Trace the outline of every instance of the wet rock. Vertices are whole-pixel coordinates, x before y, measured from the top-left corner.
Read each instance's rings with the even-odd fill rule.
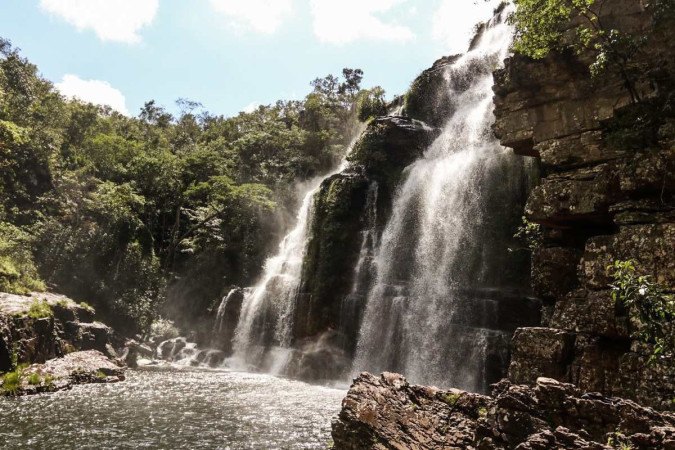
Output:
[[[437,127],[441,126],[454,110],[451,93],[447,86],[448,72],[460,55],[454,55],[441,58],[434,63],[431,68],[424,71],[414,80],[410,89],[405,98],[404,110],[406,115],[412,118],[423,121]]]
[[[370,178],[391,189],[396,186],[401,172],[408,165],[420,157],[436,135],[436,130],[417,120],[405,117],[392,116],[378,118],[369,123],[368,127],[355,145],[353,150],[348,159],[354,165],[364,168],[366,173]]]
[[[540,297],[549,300],[553,300],[564,296],[578,286],[579,282],[577,275],[577,266],[581,258],[582,252],[578,249],[566,247],[545,247],[534,249],[532,253],[532,274],[531,283],[534,293]]]
[[[138,360],[141,359],[152,359],[154,355],[154,351],[148,346],[140,343],[133,339],[131,339],[126,341],[124,348],[121,353],[121,358],[129,368],[135,368],[139,365]]]
[[[571,226],[582,226],[586,224],[606,225],[612,222],[609,212],[609,206],[613,198],[615,179],[610,166],[599,166],[593,169],[579,169],[573,172],[567,172],[563,175],[552,175],[542,180],[541,184],[533,189],[528,199],[526,207],[526,214],[529,220],[552,227]]]
[[[578,290],[565,297],[557,303],[551,322],[552,327],[586,334],[590,334],[615,339],[630,339],[629,324],[627,311],[623,309],[621,304],[613,299],[609,290],[593,291]]]
[[[171,339],[167,340],[160,343],[156,350],[156,354],[158,358],[163,360],[172,361],[177,358],[182,350],[186,347],[188,343],[186,337],[178,337]]]
[[[239,319],[241,309],[245,296],[245,290],[240,288],[234,288],[229,291],[228,295],[223,298],[219,307],[213,330],[212,344],[223,351],[228,356],[232,354],[233,348],[233,342],[237,324]]]
[[[35,293],[25,296],[4,293],[0,293],[0,371],[14,370],[14,363],[41,363],[77,350],[98,350],[111,357],[117,357],[112,345],[114,331],[102,323],[93,321],[94,313],[92,308],[60,295],[49,293]]]
[[[319,336],[311,337],[297,343],[296,348],[292,353],[289,365],[286,369],[286,375],[311,382],[327,382],[346,377],[351,367],[351,359],[346,351],[341,347],[338,334],[332,329]]]

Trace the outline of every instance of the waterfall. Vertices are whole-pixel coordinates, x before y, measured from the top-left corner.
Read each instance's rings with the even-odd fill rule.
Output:
[[[366,198],[365,215],[366,228],[361,233],[361,242],[358,259],[354,269],[353,282],[350,293],[341,301],[339,320],[339,334],[342,338],[341,347],[346,348],[353,344],[353,338],[358,332],[357,328],[360,321],[361,305],[372,280],[373,274],[373,255],[378,241],[377,220],[377,208],[379,187],[377,182],[373,181],[369,186]]]
[[[236,369],[264,371],[274,374],[281,374],[289,361],[292,352],[291,345],[293,326],[292,319],[298,291],[300,287],[303,261],[305,254],[310,224],[313,199],[322,182],[331,176],[346,169],[348,165],[346,158],[356,142],[355,138],[338,168],[324,176],[313,179],[297,213],[295,226],[283,239],[279,246],[278,253],[266,261],[263,275],[258,283],[253,288],[246,291],[234,335],[233,355],[228,361],[229,366]],[[362,126],[354,136],[359,136],[363,130]]]
[[[413,382],[457,387],[473,391],[486,391],[491,368],[505,366],[510,331],[499,325],[499,296],[509,288],[505,274],[509,268],[507,242],[513,232],[508,223],[519,211],[518,196],[527,174],[524,161],[500,146],[493,134],[492,73],[507,56],[512,34],[511,28],[504,23],[508,8],[496,15],[473,44],[471,50],[453,63],[447,70],[447,87],[451,92],[453,113],[444,126],[440,135],[426,151],[423,157],[406,168],[403,181],[396,192],[391,216],[382,234],[375,258],[376,276],[368,295],[353,366],[354,371],[367,370],[376,373],[387,370],[403,373]]]

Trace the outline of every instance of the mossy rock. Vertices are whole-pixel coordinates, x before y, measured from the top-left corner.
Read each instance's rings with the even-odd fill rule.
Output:
[[[360,246],[360,233],[364,226],[365,209],[368,187],[370,182],[364,174],[357,171],[348,171],[333,176],[325,180],[314,198],[308,244],[303,263],[301,294],[298,298],[295,313],[295,338],[300,339],[317,334],[331,328],[336,328],[341,301],[351,288],[354,267],[358,257]]]
[[[422,156],[437,134],[436,130],[417,120],[401,117],[381,117],[372,121],[357,143],[348,159],[352,164],[362,167],[370,178],[384,186],[393,189],[398,183],[400,175],[404,168]]]
[[[447,68],[458,59],[460,55],[454,55],[441,58],[434,63],[432,67],[422,72],[413,82],[405,97],[404,109],[407,116],[419,120],[423,121],[435,127],[440,127],[450,115],[453,110],[453,105],[452,101],[445,77]]]

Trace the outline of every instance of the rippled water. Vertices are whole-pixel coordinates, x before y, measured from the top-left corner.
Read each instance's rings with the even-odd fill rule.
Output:
[[[155,369],[128,371],[125,383],[78,386],[69,391],[16,399],[0,399],[0,448],[16,449],[115,448],[160,448],[277,449],[305,449],[326,448],[330,440],[330,420],[339,410],[344,391],[257,374],[191,369]]]

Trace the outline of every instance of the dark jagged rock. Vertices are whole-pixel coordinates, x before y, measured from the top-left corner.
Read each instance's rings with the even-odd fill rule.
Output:
[[[212,345],[221,350],[229,357],[233,351],[233,343],[236,329],[245,295],[245,290],[240,288],[234,288],[223,298],[219,308],[211,339]]]
[[[355,380],[342,404],[342,409],[338,417],[333,421],[332,432],[335,448],[342,450],[377,449],[428,449],[469,448],[475,440],[475,433],[479,417],[487,413],[488,397],[456,390],[443,391],[433,387],[412,386],[400,375],[386,372],[379,377],[363,372]]]
[[[675,415],[643,407],[631,401],[582,392],[572,385],[545,378],[538,378],[533,386],[513,384],[505,380],[493,386],[491,397],[454,390],[444,391],[431,387],[411,386],[401,375],[386,373],[379,377],[364,373],[355,379],[343,403],[339,416],[333,421],[332,434],[336,449],[432,449],[529,450],[616,449],[630,448],[638,450],[675,448]]]
[[[367,175],[377,181],[391,189],[395,187],[402,170],[421,156],[438,132],[421,121],[406,117],[394,116],[378,117],[370,122],[367,129],[362,135],[348,158],[352,164],[364,168]]]

